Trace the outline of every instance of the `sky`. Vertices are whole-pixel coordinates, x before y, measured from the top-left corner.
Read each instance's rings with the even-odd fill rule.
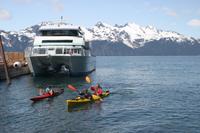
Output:
[[[43,21],[59,21],[62,15],[66,22],[90,28],[100,21],[112,25],[123,25],[129,22],[133,22],[139,25],[144,26],[150,25],[163,30],[174,31],[191,37],[200,38],[200,0],[0,0],[0,30],[11,31],[18,31],[25,28],[39,23]]]

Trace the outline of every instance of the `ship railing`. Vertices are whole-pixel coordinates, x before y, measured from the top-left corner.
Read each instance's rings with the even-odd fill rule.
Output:
[[[81,56],[79,55],[86,56],[91,56],[91,54],[89,50],[87,50],[80,48],[60,48],[60,47],[57,49],[62,49],[62,52],[61,53],[57,53],[55,49],[54,51],[54,55],[66,55],[70,56],[68,55],[73,56],[71,55],[76,56]],[[25,53],[25,57],[29,57],[34,55],[35,56],[48,55],[49,53],[47,52],[49,52],[47,48],[41,48],[46,50],[45,51],[44,54],[42,51],[42,54],[39,50],[38,52],[36,47],[35,51],[36,50],[34,53],[33,50],[35,48],[31,47],[27,47],[24,52]]]

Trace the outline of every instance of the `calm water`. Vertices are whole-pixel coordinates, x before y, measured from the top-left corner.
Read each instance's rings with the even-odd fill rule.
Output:
[[[76,132],[95,133],[130,133],[134,132],[141,133],[166,133],[172,132],[189,133],[200,133],[200,56],[193,56],[187,57],[181,56],[183,57],[97,57],[97,71],[91,74],[94,84],[98,82],[102,84],[103,87],[109,88],[112,93],[109,97],[105,98],[103,102],[96,103],[71,110],[68,109],[65,103],[65,99],[73,98],[78,94],[67,89],[65,86],[69,83],[80,89],[90,86],[84,82],[84,78],[72,78],[70,79],[66,77],[38,78],[34,78],[28,75],[12,80],[12,83],[8,88],[4,82],[0,82],[0,132],[3,133],[17,132],[34,133],[40,132],[45,133],[58,133],[67,132],[72,133]],[[65,93],[52,99],[42,101],[34,104],[28,99],[31,97],[38,94],[36,87],[39,85],[57,85],[65,87]]]

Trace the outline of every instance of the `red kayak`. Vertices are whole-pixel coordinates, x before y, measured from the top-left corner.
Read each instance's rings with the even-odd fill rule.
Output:
[[[44,100],[42,99],[54,97],[59,95],[63,93],[64,91],[64,89],[59,90],[61,91],[56,91],[52,94],[48,93],[44,93],[43,95],[33,97],[29,100],[35,101]]]

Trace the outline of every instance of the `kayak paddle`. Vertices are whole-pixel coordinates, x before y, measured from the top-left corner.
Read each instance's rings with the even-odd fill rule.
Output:
[[[87,83],[91,83],[92,81],[90,77],[88,76],[86,76],[85,79]]]
[[[67,88],[68,88],[73,91],[77,91],[77,89],[73,86],[69,84],[68,83]]]

